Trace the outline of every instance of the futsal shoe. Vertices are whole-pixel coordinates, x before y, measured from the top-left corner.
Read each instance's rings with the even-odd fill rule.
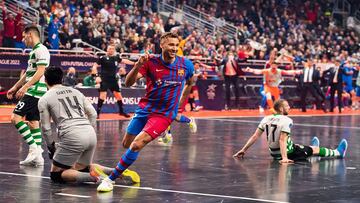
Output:
[[[108,177],[106,178],[105,179],[101,181],[100,185],[97,187],[97,191],[100,192],[109,192],[113,190],[114,181],[110,180]]]
[[[339,144],[337,148],[337,150],[340,154],[340,158],[344,158],[345,157],[348,146],[347,140],[346,139],[342,139]]]
[[[320,146],[320,142],[318,138],[317,138],[315,135],[312,139],[310,146],[319,147]]]
[[[109,176],[103,172],[102,169],[97,166],[94,166],[92,170],[90,171],[90,175],[98,180],[95,182],[98,183],[103,180],[107,178]]]
[[[132,183],[140,183],[140,177],[137,172],[129,170],[130,169],[126,169],[122,174],[122,179],[126,181],[127,179],[128,181],[128,179],[132,181]]]
[[[35,158],[35,159],[32,163],[33,165],[37,167],[45,165],[44,164],[44,159],[41,154],[40,156],[39,154],[39,156]]]
[[[27,156],[25,159],[25,160],[19,162],[20,165],[34,165],[33,161],[39,156],[41,156],[42,151],[40,151],[40,150],[37,146],[35,147],[30,146],[28,155]]]
[[[197,125],[195,119],[196,118],[191,117],[190,120],[189,126],[191,134],[192,133],[196,133],[197,131]]]
[[[171,127],[169,126],[162,135],[163,136],[159,138],[158,141],[159,144],[169,145],[172,144],[173,140],[172,134],[170,133],[170,129]]]
[[[166,134],[162,137],[158,139],[158,143],[161,144],[168,145],[172,144],[173,140],[172,134],[168,133],[164,133]]]

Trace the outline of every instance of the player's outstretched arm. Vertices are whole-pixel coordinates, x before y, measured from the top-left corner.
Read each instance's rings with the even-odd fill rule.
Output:
[[[243,158],[243,155],[244,157],[246,151],[251,147],[262,134],[263,132],[263,130],[259,129],[258,127],[257,129],[252,136],[248,139],[247,143],[243,146],[244,147],[232,156],[235,158]]]
[[[127,65],[135,65],[135,62],[132,61],[127,59],[122,59],[122,62]]]
[[[293,160],[289,160],[287,156],[287,146],[288,134],[284,132],[281,132],[280,135],[280,141],[279,139],[280,145],[280,149],[282,160],[279,161],[279,163],[291,163],[295,162]]]
[[[125,81],[125,86],[128,87],[132,86],[135,82],[135,81],[143,76],[140,72],[139,74],[139,70],[149,59],[149,55],[147,54],[143,55],[142,55],[131,70],[127,75]]]
[[[295,75],[302,74],[302,70],[282,70],[281,73],[283,75]]]
[[[264,69],[259,69],[261,70],[255,69],[253,69],[249,67],[248,66],[245,70],[245,72],[254,73],[252,74],[260,75],[264,73]]]

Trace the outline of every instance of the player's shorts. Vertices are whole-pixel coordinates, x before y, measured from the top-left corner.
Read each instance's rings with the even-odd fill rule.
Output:
[[[108,89],[113,92],[115,91],[116,92],[120,92],[120,89],[118,83],[116,79],[110,79],[104,78],[100,84],[100,91],[103,92],[108,90]]]
[[[190,91],[190,93],[193,93],[194,91],[198,91],[198,87],[195,85],[193,85]]]
[[[313,151],[311,147],[307,146],[300,145],[296,144],[296,146],[294,143],[294,151],[292,153],[288,153],[288,159],[296,161],[305,160],[309,157],[313,155]]]
[[[134,136],[138,135],[141,131],[143,131],[147,133],[154,139],[155,139],[161,135],[167,128],[171,123],[172,121],[171,119],[162,115],[151,113],[153,114],[143,112],[139,110],[137,110],[132,118],[129,123],[127,129],[127,133]]]
[[[344,92],[345,90],[348,94],[349,93],[354,89],[352,85],[347,85],[344,87]]]
[[[273,87],[266,85],[264,85],[264,89],[265,93],[270,93],[272,97],[273,96],[275,99],[276,100],[278,100],[280,97],[280,89],[277,87]]]
[[[80,125],[78,126],[72,126],[70,130],[66,130],[66,133],[60,134],[60,140],[57,146],[56,145],[56,150],[53,159],[53,163],[55,166],[67,169],[71,168],[75,163],[79,163],[86,166],[91,165],[96,148],[97,140],[96,134],[94,128],[90,125]]]
[[[38,121],[40,120],[40,116],[38,108],[38,103],[39,99],[35,97],[27,95],[24,95],[22,99],[18,102],[13,112],[15,114],[19,115],[23,117],[25,116],[27,121]]]
[[[360,97],[360,86],[357,86],[356,89],[356,96],[359,97]]]

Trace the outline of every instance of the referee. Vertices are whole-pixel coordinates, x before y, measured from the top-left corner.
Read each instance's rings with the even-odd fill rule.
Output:
[[[123,106],[122,97],[118,83],[116,78],[116,74],[119,63],[122,62],[128,65],[134,65],[135,63],[129,60],[125,59],[121,59],[119,55],[117,55],[115,49],[115,45],[109,45],[105,56],[101,56],[97,62],[93,66],[93,70],[97,71],[97,67],[101,66],[100,76],[101,80],[100,87],[100,93],[98,102],[97,107],[97,114],[99,118],[101,108],[106,98],[108,89],[112,91],[117,101],[119,108],[119,114],[127,118],[131,116],[124,112]]]

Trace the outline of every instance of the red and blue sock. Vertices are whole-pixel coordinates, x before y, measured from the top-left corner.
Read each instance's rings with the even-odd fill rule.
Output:
[[[120,159],[117,165],[110,175],[109,178],[109,179],[113,181],[121,175],[129,166],[133,164],[137,158],[139,153],[140,152],[131,151],[133,150],[129,149],[123,155]]]
[[[179,121],[179,122],[184,123],[190,123],[191,120],[187,117],[183,115],[181,115]]]

